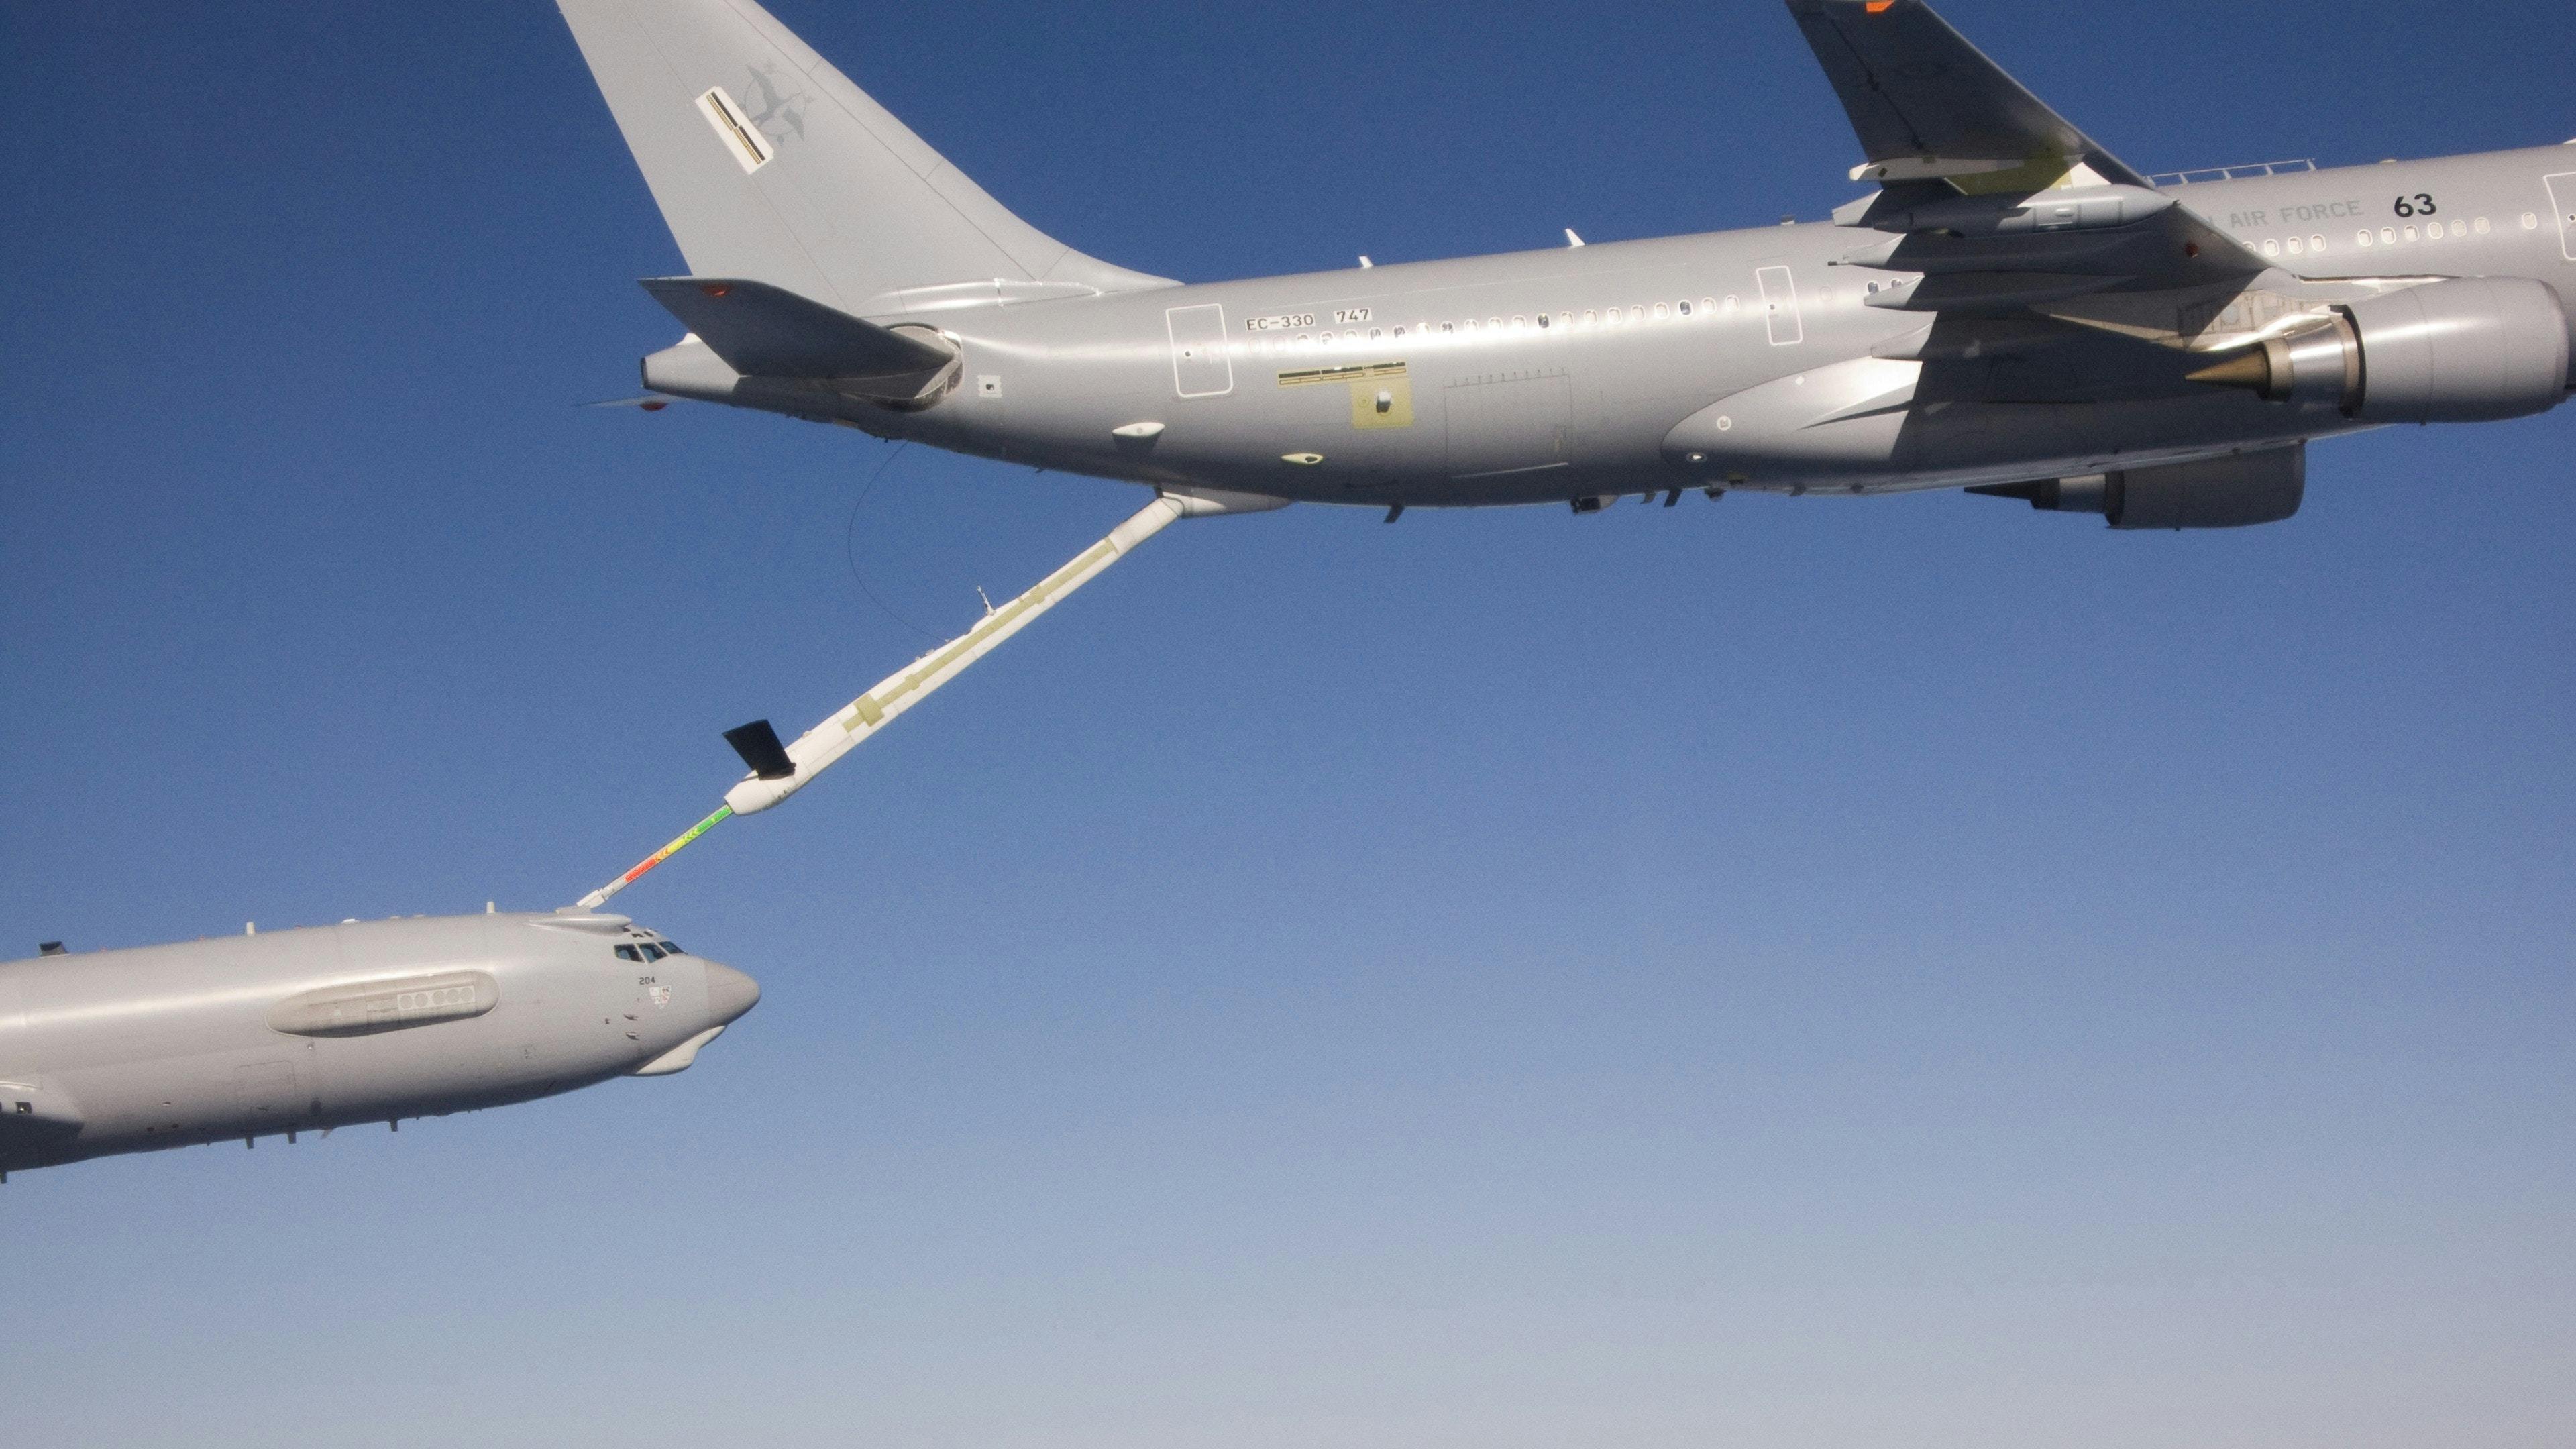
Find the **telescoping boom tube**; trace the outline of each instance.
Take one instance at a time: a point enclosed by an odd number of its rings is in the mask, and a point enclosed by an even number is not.
[[[860,743],[953,678],[1176,519],[1279,507],[1281,501],[1225,495],[1202,497],[1165,493],[1117,526],[1109,534],[1009,603],[990,610],[973,628],[882,681],[783,748],[765,720],[727,733],[753,771],[727,791],[724,805],[620,877],[583,897],[579,905],[592,910],[728,817],[767,810],[798,791]]]

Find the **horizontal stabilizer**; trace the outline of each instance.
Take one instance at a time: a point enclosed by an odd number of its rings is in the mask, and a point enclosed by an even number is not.
[[[760,719],[725,732],[725,737],[758,779],[769,780],[791,778],[795,773],[795,769],[769,719]]]
[[[735,372],[750,378],[856,378],[913,375],[935,372],[950,363],[955,354],[934,342],[884,328],[765,282],[737,279],[685,277],[644,279],[640,284]]]

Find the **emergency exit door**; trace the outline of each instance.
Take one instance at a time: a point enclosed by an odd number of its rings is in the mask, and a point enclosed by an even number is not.
[[[2564,258],[2576,261],[2576,173],[2565,173],[2544,178],[2550,194]]]
[[[1177,396],[1184,398],[1215,396],[1231,393],[1231,364],[1225,350],[1226,336],[1222,305],[1208,304],[1167,309],[1167,329],[1170,340]]]
[[[1767,340],[1774,346],[1797,344],[1803,340],[1803,320],[1792,271],[1787,265],[1760,267],[1755,275],[1765,309]]]

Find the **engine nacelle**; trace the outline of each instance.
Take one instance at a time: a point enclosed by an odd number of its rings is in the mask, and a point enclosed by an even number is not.
[[[2170,529],[2235,527],[2277,521],[2294,515],[2303,500],[2305,444],[2207,460],[2028,483],[1971,487],[1969,493],[2026,499],[2034,509],[2100,513],[2114,529]]]
[[[2194,381],[2250,388],[2271,401],[2334,407],[2352,419],[2388,423],[2498,420],[2543,412],[2567,397],[2572,323],[2554,290],[2539,281],[2517,278],[2463,278],[2430,283],[2339,306],[2330,322],[2276,339],[2191,375]]]

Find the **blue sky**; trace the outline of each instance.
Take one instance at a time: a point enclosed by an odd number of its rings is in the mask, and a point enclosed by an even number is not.
[[[619,903],[764,982],[766,1002],[684,1076],[318,1143],[162,1154],[21,1175],[0,1191],[0,1403],[25,1442],[1029,1445],[2527,1445],[2564,1442],[2576,1417],[2576,1073],[2571,1073],[2571,418],[2321,444],[2298,518],[2248,532],[2136,536],[1961,495],[1450,514],[1301,510],[1176,528],[778,813],[723,828]],[[736,770],[718,732],[760,714],[798,730],[923,646],[855,584],[945,634],[1130,511],[1126,487],[908,451],[853,513],[883,446],[855,434],[705,408],[593,411],[674,328],[631,282],[679,261],[552,7],[523,0],[438,6],[13,6],[2,13],[0,405],[0,942],[110,946],[358,916],[560,904],[710,809]],[[1095,256],[1189,280],[1766,223],[1840,203],[1853,143],[1795,31],[1774,5],[1108,9],[781,4],[777,13],[1008,205]],[[2076,6],[1954,0],[1946,13],[2043,96],[2144,170],[2311,156],[2329,164],[2554,142],[2576,135],[2555,5]]]

